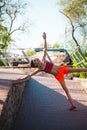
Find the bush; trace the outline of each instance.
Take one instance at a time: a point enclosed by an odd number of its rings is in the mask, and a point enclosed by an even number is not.
[[[28,50],[26,54],[29,56],[32,56],[36,54],[37,53],[33,50]]]
[[[85,61],[80,64],[77,64],[75,60],[73,60],[73,67],[76,68],[87,68],[87,62],[85,62]],[[86,72],[82,72],[78,73],[80,72],[76,72],[75,71],[74,76],[82,78],[87,78],[87,73]]]
[[[4,62],[5,62],[8,67],[9,65],[7,60],[5,60],[5,61],[0,60],[0,66],[5,66]]]
[[[3,60],[2,62],[0,59],[0,66],[4,66]]]

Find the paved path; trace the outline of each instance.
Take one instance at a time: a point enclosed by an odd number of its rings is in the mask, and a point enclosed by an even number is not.
[[[23,94],[23,101],[22,103],[16,119],[13,125],[12,130],[87,130],[87,95],[84,89],[81,85],[80,81],[66,80],[66,82],[72,96],[77,107],[77,111],[69,111],[69,104],[67,100],[64,92],[61,88],[59,84],[54,78],[45,78],[47,77],[34,76],[33,78],[29,79],[29,82],[25,89],[24,93]]]

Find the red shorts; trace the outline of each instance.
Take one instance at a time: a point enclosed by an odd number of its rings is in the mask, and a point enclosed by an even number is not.
[[[55,78],[61,83],[64,79],[64,75],[68,73],[69,69],[69,68],[64,66],[60,66],[58,73],[55,75]]]

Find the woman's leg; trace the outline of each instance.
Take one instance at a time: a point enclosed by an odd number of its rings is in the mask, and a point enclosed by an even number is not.
[[[79,72],[87,72],[87,68],[69,68],[68,73]]]
[[[70,94],[69,95],[69,90],[67,88],[64,80],[60,83],[67,96],[70,103],[71,104],[73,104],[73,101]]]
[[[71,105],[71,106],[70,110],[72,110],[76,108],[73,102],[73,100],[70,94],[69,95],[69,91],[64,80],[61,82],[60,83],[61,85],[66,94]]]

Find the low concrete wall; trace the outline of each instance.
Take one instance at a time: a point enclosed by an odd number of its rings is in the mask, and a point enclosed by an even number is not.
[[[17,84],[12,84],[8,93],[5,103],[3,104],[3,108],[1,112],[0,121],[0,130],[9,130],[10,129],[13,122],[16,116],[18,110],[20,106],[22,99],[22,95],[25,87],[27,83],[27,80],[26,82]]]

